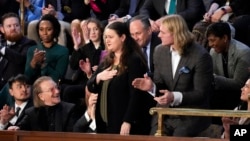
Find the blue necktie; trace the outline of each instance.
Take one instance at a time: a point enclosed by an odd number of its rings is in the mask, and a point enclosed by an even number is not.
[[[135,13],[137,2],[137,0],[130,0],[130,2],[129,13],[127,14],[131,15]]]
[[[176,0],[170,0],[170,2],[168,14],[170,15],[171,14],[175,14],[176,6]]]

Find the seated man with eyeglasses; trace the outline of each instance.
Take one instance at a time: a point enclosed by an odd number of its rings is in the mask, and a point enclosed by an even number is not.
[[[9,90],[10,96],[12,96],[14,99],[14,104],[12,105],[7,105],[7,104],[3,106],[2,110],[0,110],[0,130],[4,130],[8,128],[10,126],[16,125],[23,119],[25,115],[24,113],[25,109],[26,109],[30,107],[34,105],[33,104],[31,100],[30,86],[28,83],[28,78],[21,74],[18,75],[10,78],[8,82],[9,86]]]
[[[7,129],[10,130],[18,130],[41,131],[50,131],[65,132],[69,132],[73,130],[73,126],[75,122],[77,119],[74,113],[74,109],[75,105],[70,103],[62,102],[60,98],[60,91],[57,86],[57,85],[54,80],[50,77],[46,76],[42,76],[35,81],[33,85],[33,99],[34,107],[32,107],[26,110],[25,113],[26,114],[22,121],[16,126],[11,126]]]

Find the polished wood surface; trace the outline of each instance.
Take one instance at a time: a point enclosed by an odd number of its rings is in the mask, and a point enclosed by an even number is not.
[[[0,131],[0,141],[18,141],[16,139],[16,135],[15,134],[17,133],[10,131]]]
[[[181,137],[165,137],[145,136],[135,135],[123,136],[112,134],[96,134],[76,133],[72,133],[52,132],[45,132],[25,131],[0,131],[0,140],[3,141],[229,141],[227,140],[221,139],[201,138]]]

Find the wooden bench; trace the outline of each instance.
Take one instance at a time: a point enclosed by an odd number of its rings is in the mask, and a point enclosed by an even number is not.
[[[66,132],[68,133],[58,132],[46,132],[26,131],[0,131],[0,140],[3,141],[227,141],[229,140],[216,139],[202,138],[198,138],[178,137],[163,137],[147,136],[135,135],[123,136],[115,134],[96,134],[76,133],[72,133]]]

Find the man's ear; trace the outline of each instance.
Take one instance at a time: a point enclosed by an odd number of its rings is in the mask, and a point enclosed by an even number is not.
[[[121,37],[122,41],[124,42],[126,38],[126,35],[124,33]]]
[[[3,25],[0,25],[0,29],[2,33],[5,33],[3,27]]]
[[[38,93],[38,97],[40,98],[40,100],[44,101],[43,95],[41,93],[39,95]]]
[[[9,89],[9,94],[12,96],[14,96],[13,91],[12,89]]]
[[[223,38],[224,42],[227,42],[229,39],[230,38],[226,35],[224,35]]]

